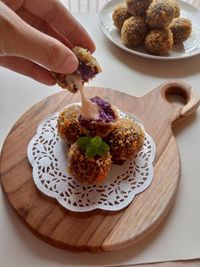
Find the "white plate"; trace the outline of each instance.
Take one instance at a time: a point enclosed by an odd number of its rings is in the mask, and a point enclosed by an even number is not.
[[[112,14],[115,7],[119,4],[125,3],[125,0],[112,0],[104,5],[100,11],[98,15],[98,21],[99,25],[103,32],[109,40],[117,46],[126,51],[133,54],[147,58],[160,59],[169,60],[180,59],[194,56],[200,53],[200,10],[192,5],[188,3],[179,0],[181,11],[181,17],[189,18],[192,22],[192,31],[191,35],[187,41],[180,45],[174,45],[172,50],[170,51],[168,55],[164,56],[157,56],[151,55],[145,50],[144,46],[134,47],[136,48],[131,49],[127,47],[122,43],[119,32],[114,25],[112,19]]]

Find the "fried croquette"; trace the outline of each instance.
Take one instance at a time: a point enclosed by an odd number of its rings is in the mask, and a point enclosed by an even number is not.
[[[187,40],[189,37],[192,31],[192,24],[190,20],[186,18],[184,18],[178,17],[180,18],[175,18],[170,25],[170,27],[169,27],[173,35],[173,38],[174,44],[179,44]]]
[[[65,89],[69,90],[71,93],[75,93],[80,89],[78,88],[82,87],[85,82],[87,82],[101,72],[101,68],[98,62],[97,61],[91,54],[87,49],[80,47],[77,46],[73,48],[73,51],[78,59],[79,63],[78,68],[74,73],[70,74],[64,74],[52,72],[52,74],[56,81],[58,85]]]
[[[170,1],[165,0],[162,0],[153,2],[152,3],[147,10],[146,22],[150,28],[154,28],[152,29],[159,28],[167,28],[174,18],[175,10],[170,2]]]
[[[146,36],[145,41],[145,46],[147,50],[150,54],[157,55],[163,55],[169,52],[170,49],[171,51],[173,44],[173,36],[171,31],[167,29],[153,29],[155,30],[151,30]]]
[[[130,119],[120,119],[116,124],[114,129],[106,136],[105,140],[108,145],[109,145],[110,149],[110,153],[112,157],[112,161],[117,164],[122,164],[125,160],[129,160],[133,159],[136,154],[140,151],[143,145],[144,141],[144,133],[141,127],[137,123]]]
[[[90,158],[86,157],[85,152],[80,149],[75,142],[70,148],[68,153],[69,171],[76,179],[83,183],[90,184],[96,184],[100,183],[105,180],[106,177],[110,169],[112,162],[111,156],[109,152],[106,154],[102,156],[96,155],[92,158]]]
[[[80,113],[79,106],[75,105],[73,105],[66,108],[61,111],[58,117],[57,124],[57,128],[59,136],[64,140],[65,140],[68,145],[70,145],[77,141],[79,137],[80,137],[82,133],[82,129],[79,123],[78,119],[80,115]]]
[[[126,5],[128,12],[134,16],[142,17],[146,17],[146,11],[149,6],[152,2],[154,0],[126,0]]]
[[[92,137],[96,136],[103,137],[108,134],[108,133],[113,127],[115,123],[118,119],[118,114],[115,108],[109,102],[102,98],[98,96],[97,96],[90,99],[93,103],[97,104],[99,108],[99,119],[93,120],[95,119],[89,119],[85,118],[81,115],[80,114],[79,121],[79,122],[82,128],[83,133],[87,136],[92,136]]]
[[[117,6],[116,7],[113,12],[112,17],[113,22],[116,28],[121,31],[121,29],[125,20],[129,18],[131,16],[130,12],[129,14],[125,5],[122,4]]]
[[[133,47],[142,44],[144,41],[147,30],[147,27],[145,22],[142,18],[133,16],[131,17],[125,21],[122,27],[121,34],[121,39],[124,44],[129,47]]]

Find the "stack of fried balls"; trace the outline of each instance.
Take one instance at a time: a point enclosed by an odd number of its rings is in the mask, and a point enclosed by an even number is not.
[[[174,44],[180,44],[188,39],[192,31],[192,24],[190,20],[186,18],[180,17],[180,6],[176,0],[126,0],[126,2],[115,7],[112,14],[112,19],[115,26],[119,31],[121,39],[124,45],[131,48],[138,46],[143,44],[148,52],[153,55],[166,55],[172,48]]]
[[[143,147],[145,135],[143,129],[136,122],[131,119],[125,118],[119,118],[118,113],[112,105],[104,99],[98,96],[89,99],[98,105],[100,110],[99,119],[95,120],[82,117],[79,106],[75,104],[64,108],[60,113],[58,118],[57,127],[59,136],[65,141],[68,146],[67,154],[68,160],[68,169],[71,175],[82,183],[91,184],[97,184],[103,182],[109,173],[112,163],[120,165],[124,163],[124,161],[133,159],[142,148]]]

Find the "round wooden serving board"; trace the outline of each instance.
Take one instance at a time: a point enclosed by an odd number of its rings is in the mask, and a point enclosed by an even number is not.
[[[192,90],[190,86],[181,82],[170,81],[163,84],[146,95],[142,97],[138,98],[113,90],[104,88],[87,88],[88,97],[97,95],[109,98],[111,103],[119,108],[123,111],[131,113],[138,117],[144,124],[146,130],[153,138],[156,144],[156,158],[154,164],[154,176],[153,181],[146,191],[137,195],[133,202],[129,206],[122,210],[117,212],[108,212],[97,210],[85,213],[77,213],[66,210],[59,205],[57,201],[42,194],[35,186],[32,177],[32,168],[29,163],[27,157],[27,147],[30,140],[36,133],[36,129],[40,121],[49,114],[60,111],[65,106],[70,103],[80,101],[79,95],[73,95],[63,92],[50,96],[34,106],[29,110],[19,119],[10,132],[5,142],[2,150],[0,166],[1,183],[4,191],[11,205],[25,225],[37,236],[55,246],[64,249],[69,249],[79,251],[111,251],[123,248],[134,243],[142,238],[154,229],[167,213],[174,200],[179,182],[180,170],[180,161],[179,154],[175,139],[171,128],[172,123],[189,115],[195,111],[200,103],[200,99],[196,92]],[[167,100],[169,95],[173,93],[183,96],[185,105],[173,104]]]

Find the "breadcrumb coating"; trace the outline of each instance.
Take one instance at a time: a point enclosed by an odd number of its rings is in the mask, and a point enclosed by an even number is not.
[[[167,0],[170,1],[171,4],[174,9],[174,18],[176,18],[180,16],[180,7],[179,3],[175,0]]]
[[[78,106],[73,105],[66,108],[60,112],[57,122],[57,128],[59,136],[64,140],[65,140],[68,145],[70,145],[77,141],[78,139],[82,134],[82,129],[79,123],[78,118],[80,114],[80,111]]]
[[[129,18],[131,16],[130,12],[129,14],[125,5],[121,4],[121,5],[116,6],[113,12],[112,17],[113,22],[116,28],[121,31],[121,29],[125,20]]]
[[[135,16],[142,17],[146,17],[146,11],[150,4],[151,4],[153,0],[126,0],[126,4],[128,12]]]
[[[168,4],[172,6],[174,9],[174,18],[176,18],[180,16],[180,7],[179,3],[175,0],[154,0],[154,4],[156,2],[161,2],[159,3],[164,2],[168,2]]]
[[[178,17],[180,18],[175,18],[172,22],[169,27],[173,35],[174,44],[179,44],[187,40],[189,37],[192,31],[192,24],[190,20],[186,18],[184,18]]]
[[[173,45],[173,36],[171,31],[167,29],[153,29],[155,30],[151,30],[146,36],[145,41],[145,46],[146,48],[151,54],[156,55],[163,55],[170,51],[171,50]]]
[[[133,16],[131,17],[125,21],[122,27],[121,34],[121,39],[123,43],[127,46],[132,47],[142,44],[144,41],[147,30],[147,27],[145,22],[142,18]]]
[[[94,77],[99,73],[102,71],[100,66],[96,59],[95,59],[87,49],[77,46],[73,48],[73,51],[77,57],[79,61],[79,65],[77,70],[74,73],[70,74],[64,74],[58,73],[51,71],[52,75],[56,81],[58,85],[64,89],[68,89],[67,90],[72,93],[77,93],[77,92],[82,85],[86,82],[87,82]]]
[[[167,28],[172,21],[174,17],[175,11],[170,1],[166,0],[162,0],[153,2],[152,3],[147,10],[147,14],[146,21],[149,27],[154,29],[155,28]]]
[[[69,168],[69,172],[78,180],[83,183],[90,184],[98,184],[104,181],[110,169],[112,163],[111,156],[109,152],[106,155],[102,156],[94,156],[94,158],[87,158],[85,154],[85,152],[80,150],[76,143],[74,143],[70,148],[68,154]]]
[[[133,159],[136,154],[140,151],[143,145],[144,141],[144,133],[142,129],[137,123],[130,119],[121,119],[116,123],[115,127],[108,135],[105,139],[106,143],[110,146],[110,151],[112,158],[113,162],[117,164],[122,164],[125,160],[129,160]]]

